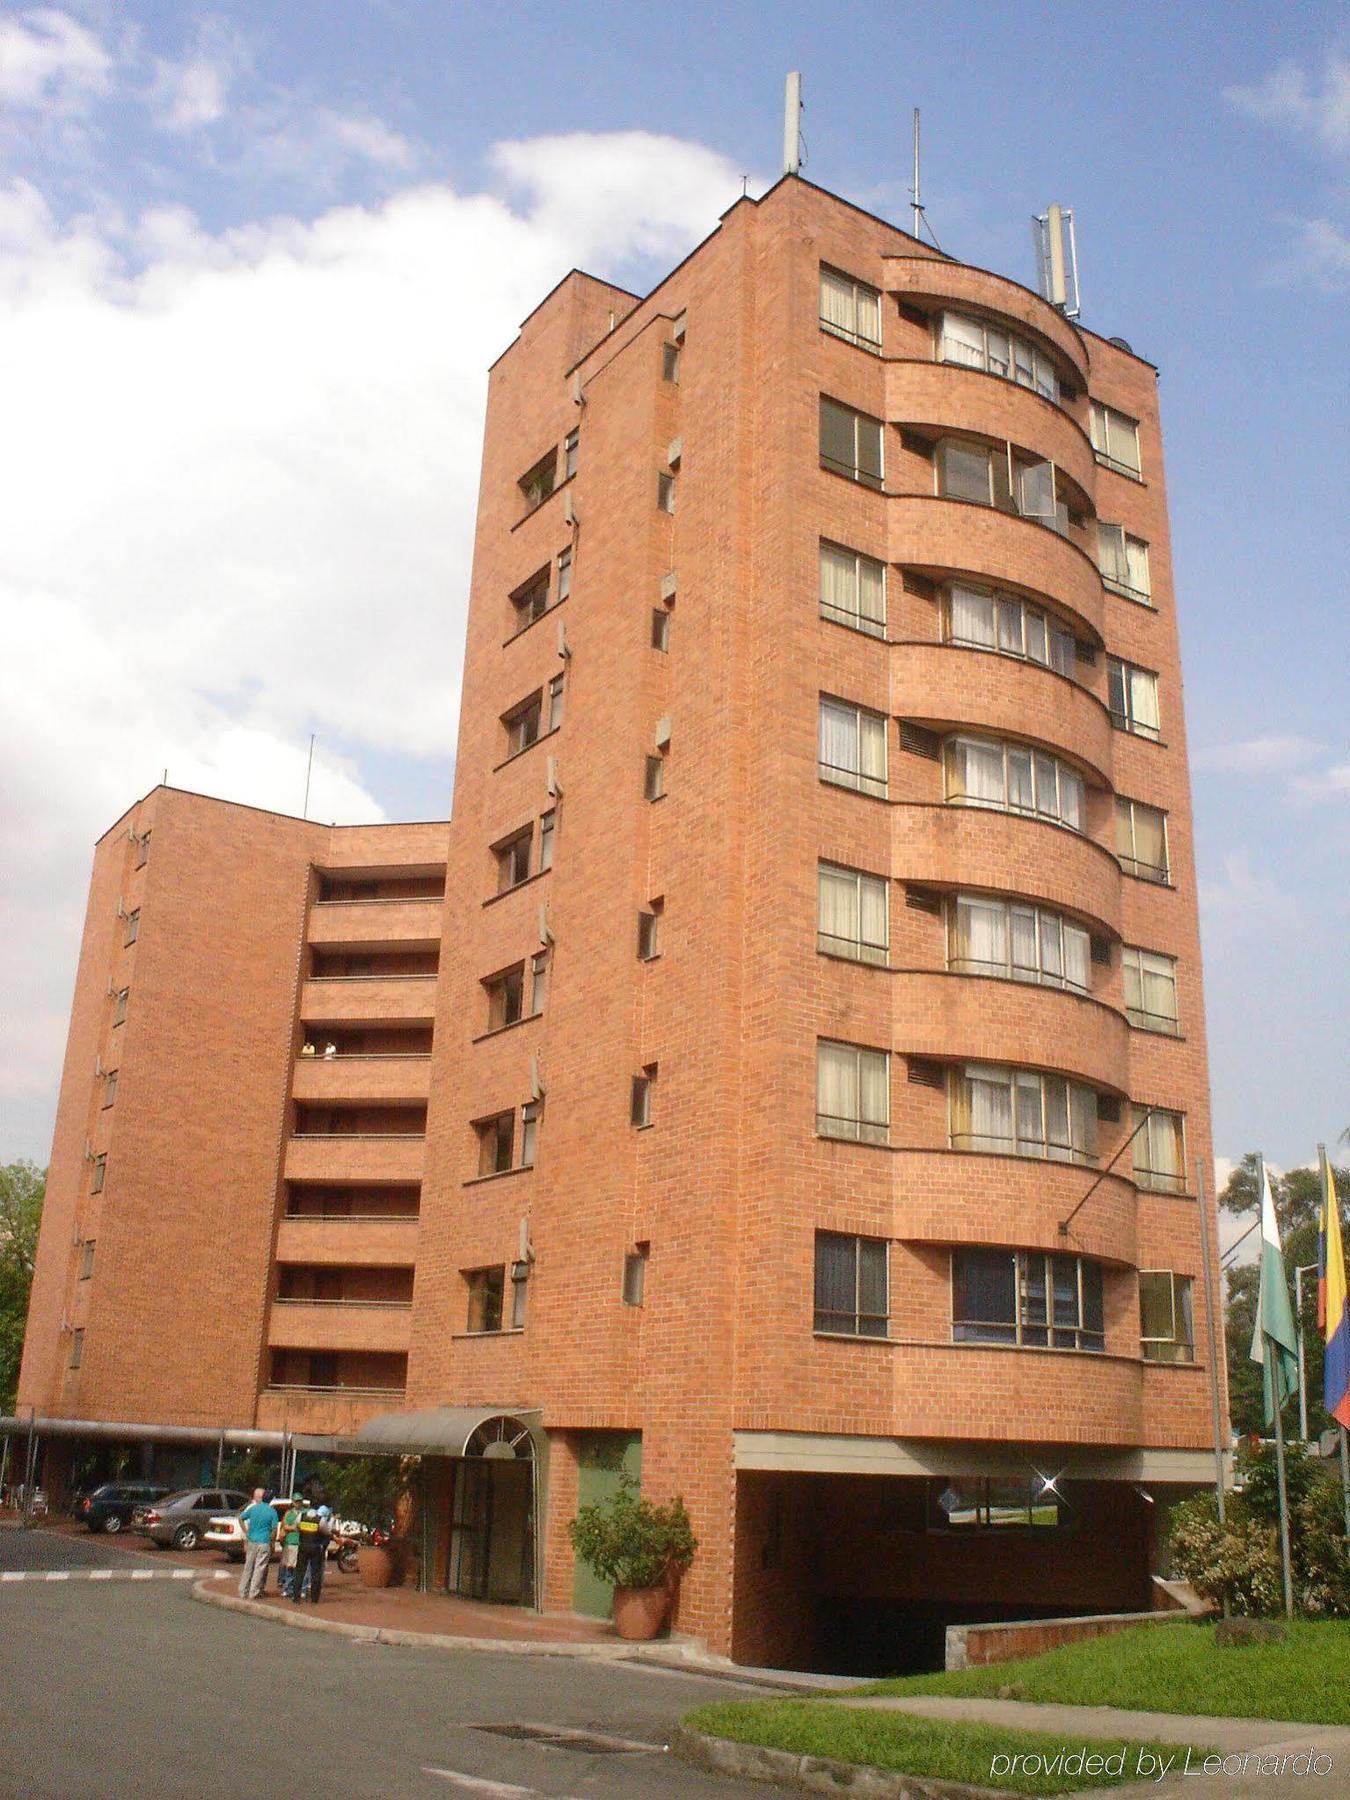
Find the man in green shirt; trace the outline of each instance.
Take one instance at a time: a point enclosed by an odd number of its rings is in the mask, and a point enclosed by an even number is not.
[[[279,1572],[279,1586],[282,1597],[290,1597],[296,1577],[296,1568],[300,1540],[299,1527],[300,1511],[304,1504],[303,1496],[296,1495],[291,1500],[281,1520],[282,1542],[281,1566]]]

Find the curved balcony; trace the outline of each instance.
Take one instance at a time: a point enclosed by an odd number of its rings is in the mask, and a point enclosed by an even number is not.
[[[943,435],[970,435],[1011,444],[1053,461],[1090,500],[1095,493],[1097,467],[1091,443],[1080,425],[1055,404],[1028,387],[955,363],[897,361],[887,364],[886,420],[904,427],[930,428]]]
[[[426,1139],[422,1135],[404,1134],[388,1135],[318,1134],[310,1136],[292,1136],[286,1143],[283,1173],[285,1180],[314,1183],[377,1183],[416,1184],[422,1179]]]
[[[1071,541],[1033,521],[991,507],[924,494],[890,496],[885,500],[887,559],[938,579],[962,574],[988,585],[1006,585],[1033,596],[1042,595],[1085,624],[1086,634],[1099,643],[1104,642],[1105,596],[1098,568],[1091,558]]]
[[[927,256],[888,255],[883,258],[885,291],[900,298],[930,301],[937,305],[968,306],[1004,319],[1011,326],[1021,325],[1048,343],[1076,371],[1083,389],[1088,388],[1089,362],[1085,344],[1077,330],[1040,295],[1004,277],[980,269]]]
[[[278,1225],[275,1262],[311,1265],[382,1267],[403,1267],[415,1265],[419,1218],[416,1214],[367,1217],[316,1214],[284,1217]]]
[[[1100,786],[1110,786],[1114,736],[1108,710],[1096,696],[1076,682],[1037,663],[961,645],[909,643],[892,650],[889,709],[900,717],[942,729],[953,728],[1023,739],[1057,751],[1088,770]]]
[[[274,1300],[269,1316],[267,1341],[270,1347],[330,1351],[346,1350],[408,1352],[411,1335],[411,1305],[370,1302],[328,1301],[292,1301]]]
[[[310,909],[306,940],[313,946],[359,946],[395,944],[406,947],[438,947],[442,932],[443,900],[432,898],[397,898],[380,900],[318,902]]]
[[[936,971],[932,972],[898,972],[892,979],[894,1042],[900,1052],[937,1059],[1005,1064],[1057,1072],[1123,1095],[1128,1091],[1130,1032],[1124,1016],[1097,1000],[1070,990],[985,976]]]
[[[310,977],[301,984],[300,1017],[305,1024],[316,1028],[326,1024],[398,1022],[433,1024],[435,1012],[437,976],[429,974],[409,976],[337,977]]]
[[[969,1438],[1020,1443],[1138,1444],[1142,1425],[1142,1367],[1137,1361],[1104,1354],[1076,1353],[957,1344],[899,1346],[894,1363],[896,1436]]]
[[[390,1055],[349,1055],[326,1058],[321,1055],[296,1058],[292,1080],[292,1097],[304,1101],[339,1101],[426,1102],[429,1096],[431,1057]]]
[[[900,1148],[893,1159],[896,1203],[893,1233],[898,1240],[1068,1252],[1131,1265],[1136,1264],[1138,1200],[1133,1182],[1117,1172],[1102,1174],[1093,1194],[1062,1237],[1058,1228],[1100,1174],[1096,1167],[979,1152]]]
[[[894,878],[933,887],[981,889],[1045,902],[1100,924],[1111,936],[1119,936],[1122,874],[1116,858],[1091,838],[1034,818],[957,805],[903,803],[891,809],[892,837],[890,867]]]

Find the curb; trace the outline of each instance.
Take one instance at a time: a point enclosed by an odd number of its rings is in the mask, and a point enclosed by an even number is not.
[[[671,1735],[669,1750],[681,1759],[718,1774],[795,1788],[810,1793],[857,1796],[859,1800],[1026,1800],[1008,1792],[912,1775],[907,1773],[732,1741],[702,1734],[678,1724]]]

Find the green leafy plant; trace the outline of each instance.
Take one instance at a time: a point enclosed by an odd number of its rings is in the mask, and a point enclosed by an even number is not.
[[[576,1554],[602,1579],[620,1588],[652,1588],[672,1579],[690,1565],[698,1545],[681,1495],[666,1504],[658,1504],[642,1496],[637,1481],[625,1474],[616,1493],[606,1500],[581,1507],[568,1528]]]
[[[394,1531],[400,1507],[408,1486],[402,1459],[396,1456],[374,1456],[321,1461],[313,1472],[312,1483],[321,1489],[325,1500],[337,1517],[390,1533]]]

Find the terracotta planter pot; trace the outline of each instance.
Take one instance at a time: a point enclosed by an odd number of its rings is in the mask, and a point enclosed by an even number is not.
[[[613,1598],[613,1617],[617,1635],[627,1640],[647,1640],[655,1637],[663,1627],[670,1607],[671,1595],[668,1587],[664,1585],[651,1588],[615,1588]]]
[[[394,1578],[397,1567],[396,1553],[390,1547],[363,1544],[359,1551],[358,1571],[361,1582],[365,1587],[375,1589],[388,1587]]]

